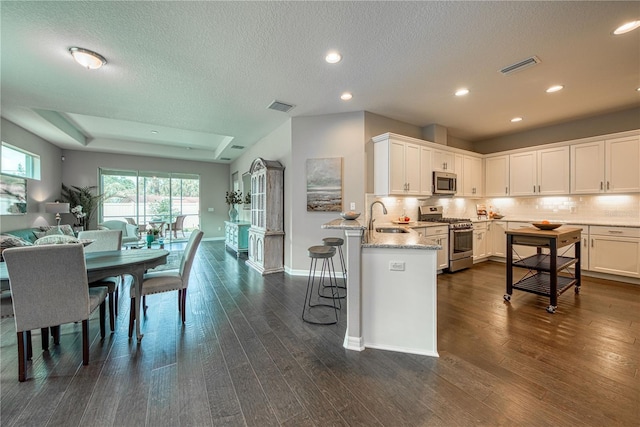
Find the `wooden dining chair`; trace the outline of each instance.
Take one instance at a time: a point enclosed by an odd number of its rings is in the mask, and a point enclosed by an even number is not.
[[[10,284],[18,346],[18,378],[20,382],[26,381],[26,363],[31,347],[30,336],[25,340],[27,333],[35,329],[42,329],[43,350],[48,350],[48,328],[53,328],[65,323],[82,322],[83,365],[89,365],[89,339],[88,320],[92,312],[100,306],[100,332],[103,339],[105,334],[105,300],[107,292],[107,287],[88,288],[83,244],[62,244],[57,245],[32,246],[6,249],[3,253],[6,263]]]
[[[166,229],[167,227],[167,232],[173,231],[174,237],[177,238],[177,230],[181,231],[182,236],[185,237],[184,231],[183,228],[184,221],[187,215],[178,215],[173,223],[167,224]]]
[[[203,231],[197,230],[192,233],[183,253],[178,271],[166,271],[152,272],[145,274],[142,287],[142,293],[141,297],[152,294],[176,290],[178,291],[178,310],[181,312],[183,324],[186,319],[186,297],[189,278],[195,255],[203,236]],[[135,309],[136,287],[133,283],[130,288],[131,302],[129,329],[129,336],[132,336],[135,314]]]
[[[122,244],[122,230],[92,230],[88,231],[82,231],[78,233],[78,239],[89,239],[94,241],[87,245],[84,249],[86,253],[95,252],[110,251],[121,250]],[[120,276],[114,276],[89,284],[89,287],[107,286],[109,299],[108,299],[110,329],[113,333],[115,329],[115,320],[117,313],[119,290],[119,286],[123,278]]]

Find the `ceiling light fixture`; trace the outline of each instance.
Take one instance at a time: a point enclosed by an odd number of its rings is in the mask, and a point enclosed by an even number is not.
[[[640,27],[640,20],[636,20],[634,21],[628,22],[620,26],[615,30],[613,32],[614,35],[621,35],[627,33],[636,29]]]
[[[335,51],[331,51],[326,55],[325,59],[327,63],[333,64],[337,63],[341,61],[342,57],[339,53]]]
[[[69,50],[75,61],[82,66],[88,69],[98,69],[107,63],[106,59],[98,53],[85,49],[77,47],[71,47]]]
[[[469,92],[469,90],[465,88],[461,88],[455,92],[455,96],[464,96],[468,94]]]
[[[352,94],[348,92],[344,92],[340,97],[342,100],[346,101],[351,100],[353,96]]]
[[[156,130],[151,130],[150,133],[154,135],[158,134],[158,131]]]
[[[521,117],[516,117],[510,120],[514,123],[522,121],[524,119]]]
[[[548,93],[552,93],[557,92],[563,89],[565,87],[562,85],[555,85],[550,87],[545,91]]]

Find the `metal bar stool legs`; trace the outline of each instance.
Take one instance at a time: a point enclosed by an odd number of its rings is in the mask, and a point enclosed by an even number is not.
[[[322,325],[329,325],[338,323],[338,311],[340,302],[338,298],[338,291],[333,260],[336,251],[334,247],[328,246],[311,246],[308,251],[311,260],[306,292],[302,315],[303,321],[313,324]],[[331,304],[320,302],[312,303],[312,299],[314,295],[313,289],[316,284],[316,280],[317,264],[319,259],[323,260],[319,279],[317,284],[319,293],[320,288],[330,288],[331,292],[331,296],[323,296],[319,294],[320,298],[327,298],[331,300]],[[313,320],[309,318],[310,310],[318,307],[325,307],[332,308],[334,320],[326,321]],[[329,283],[327,286],[325,280],[328,278]]]
[[[342,284],[337,287],[341,289],[346,289],[347,283],[347,273],[346,264],[342,247],[344,243],[344,239],[336,237],[328,237],[323,239],[323,244],[326,246],[336,247],[339,255],[341,269],[343,277]],[[342,295],[340,295],[340,298],[346,298],[346,292]]]

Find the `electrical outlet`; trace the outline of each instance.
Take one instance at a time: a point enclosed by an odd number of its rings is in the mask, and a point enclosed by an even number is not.
[[[392,271],[404,271],[405,269],[405,262],[403,261],[390,261],[389,264],[389,270]]]
[[[214,208],[213,207],[209,207],[211,208],[208,208],[208,212],[214,212]]]
[[[356,209],[356,204],[355,202],[351,202],[350,205],[350,210],[352,210],[352,211]]]

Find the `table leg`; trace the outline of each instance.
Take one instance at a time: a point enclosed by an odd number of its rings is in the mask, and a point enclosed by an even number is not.
[[[141,317],[142,293],[142,287],[144,274],[144,270],[140,272],[136,272],[133,276],[136,289],[135,319],[136,334],[138,343],[140,343],[143,337],[140,328]]]

